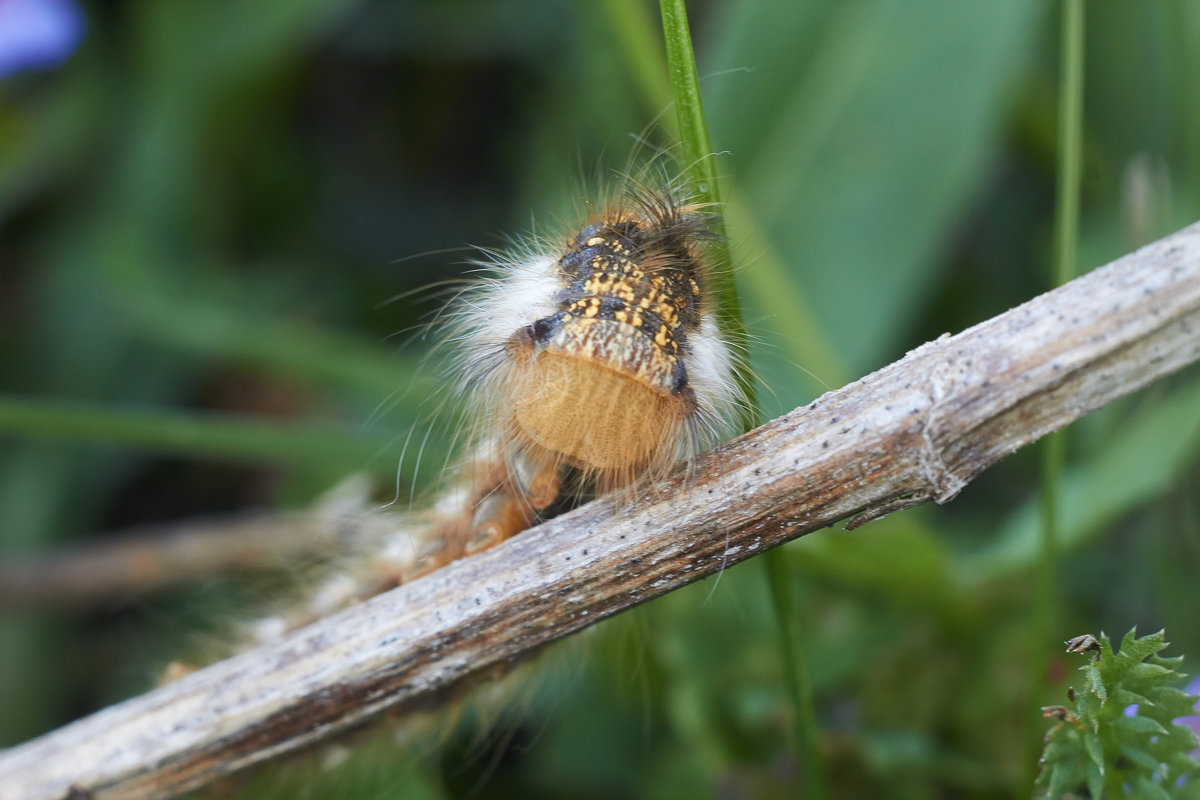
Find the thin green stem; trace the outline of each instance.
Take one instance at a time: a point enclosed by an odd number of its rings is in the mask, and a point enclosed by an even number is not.
[[[799,616],[794,611],[784,550],[777,548],[764,554],[763,559],[768,576],[772,600],[780,630],[781,644],[780,652],[785,674],[785,684],[794,713],[794,733],[805,790],[805,800],[818,800],[825,797],[823,774],[811,685],[803,655],[796,646],[803,638]]]
[[[692,184],[701,202],[720,205],[721,195],[705,118],[684,0],[660,0],[669,71],[681,144]],[[812,703],[812,694],[803,655],[799,650],[801,623],[790,598],[786,561],[783,551],[775,550],[763,555],[775,614],[780,630],[780,660],[793,710],[796,743],[804,777],[807,799],[816,800],[825,796],[819,755],[817,725]],[[711,287],[719,313],[719,322],[735,351],[745,356],[747,339],[735,282],[731,270],[717,272]],[[739,375],[739,383],[747,403],[742,425],[747,429],[758,425],[753,377],[744,369]],[[723,223],[718,220],[716,232],[720,235],[716,255],[722,264],[731,264]]]
[[[695,191],[705,202],[720,203],[720,193],[705,118],[684,0],[661,0],[660,4],[670,79],[674,100],[681,143],[690,175],[695,183]]]
[[[1060,154],[1057,179],[1058,190],[1056,203],[1054,280],[1056,285],[1066,284],[1077,275],[1076,254],[1078,235],[1081,182],[1084,69],[1084,0],[1063,0],[1062,67],[1059,113]]]
[[[1079,219],[1082,131],[1084,50],[1084,0],[1064,0],[1062,8],[1061,75],[1059,110],[1060,157],[1058,166],[1055,229],[1055,254],[1053,281],[1058,286],[1070,281],[1076,273],[1076,253]],[[1060,433],[1049,436],[1042,450],[1042,490],[1041,497],[1042,563],[1039,599],[1039,615],[1043,623],[1043,633],[1050,634],[1056,615],[1056,574],[1061,502],[1059,484],[1065,458],[1065,446]]]
[[[1058,127],[1059,149],[1055,219],[1055,241],[1052,280],[1055,285],[1065,284],[1075,276],[1080,203],[1084,68],[1084,0],[1063,0],[1061,23],[1061,66]],[[1061,536],[1061,478],[1065,463],[1065,432],[1059,431],[1047,437],[1041,448],[1040,511],[1041,554],[1038,585],[1034,651],[1040,656],[1031,660],[1034,667],[1031,684],[1035,692],[1041,688],[1047,663],[1043,654],[1059,626],[1057,579],[1059,540]],[[1036,750],[1036,740],[1031,734],[1028,738]]]
[[[1052,639],[1057,619],[1057,591],[1056,587],[1058,554],[1062,523],[1061,512],[1061,477],[1065,463],[1065,443],[1060,431],[1046,437],[1041,446],[1039,509],[1041,540],[1041,548],[1038,590],[1037,594],[1040,644],[1039,649],[1044,648]]]
[[[1183,88],[1182,96],[1177,99],[1183,109],[1184,125],[1184,141],[1186,145],[1186,196],[1190,201],[1187,216],[1194,219],[1200,212],[1200,103],[1192,89],[1200,78],[1200,5],[1184,1],[1177,6],[1180,13],[1178,24],[1182,38],[1182,48],[1184,62],[1183,77],[1179,85]]]
[[[696,65],[684,0],[660,0],[660,5],[670,80],[675,106],[681,147],[689,178],[699,202],[720,206],[721,194],[704,114]],[[728,267],[731,262],[723,220],[718,217],[714,222],[714,231],[719,237],[715,243],[714,254],[718,262],[728,268],[715,270],[710,287],[718,313],[718,320],[735,353],[745,359],[747,355],[747,335],[741,315],[739,298],[732,272]],[[756,391],[752,375],[745,368],[738,373],[738,383],[746,402],[746,409],[742,416],[742,426],[747,430],[758,425]]]

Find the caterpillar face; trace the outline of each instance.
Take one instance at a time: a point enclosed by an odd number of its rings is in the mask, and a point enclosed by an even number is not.
[[[561,499],[568,486],[575,495],[588,496],[631,485],[645,476],[658,476],[677,461],[706,448],[728,431],[730,413],[737,401],[732,357],[711,314],[705,290],[709,270],[705,245],[711,237],[703,208],[680,203],[670,191],[652,192],[635,187],[625,199],[565,238],[554,252],[532,251],[493,264],[497,274],[466,296],[458,313],[461,383],[481,411],[484,447],[490,447],[514,493],[535,510]]]

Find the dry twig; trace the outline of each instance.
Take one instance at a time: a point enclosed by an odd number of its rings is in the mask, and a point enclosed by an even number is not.
[[[173,527],[161,533],[150,525],[115,539],[33,557],[13,557],[0,564],[0,607],[94,605],[209,576],[274,566],[299,558],[327,551],[337,543],[328,522],[311,514],[292,513],[275,515],[261,514],[230,519],[199,521]]]
[[[367,481],[356,475],[331,490],[311,511],[287,513],[258,513],[191,521],[164,528],[147,525],[101,541],[35,556],[11,557],[0,563],[0,608],[89,606],[127,599],[150,591],[227,574],[272,569],[336,552],[353,551],[376,534],[383,520],[363,517],[360,512],[368,496]]]
[[[699,458],[687,481],[679,471],[632,502],[614,498],[596,502],[297,632],[286,639],[237,656],[63,728],[0,755],[0,796],[3,800],[161,798],[194,788],[277,754],[323,739],[392,707],[421,704],[472,676],[795,537],[848,518],[851,526],[929,500],[945,503],[982,470],[1023,445],[1200,357],[1200,230],[1199,223],[958,335],[924,345],[899,361]]]

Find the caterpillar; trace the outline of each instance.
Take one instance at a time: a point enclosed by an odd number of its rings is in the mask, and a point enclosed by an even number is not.
[[[475,417],[473,485],[460,535],[464,555],[496,544],[541,519],[594,496],[623,489],[662,475],[674,464],[709,447],[730,432],[730,417],[738,402],[734,353],[719,331],[710,294],[710,214],[705,206],[688,202],[678,184],[655,190],[630,179],[620,196],[561,240],[528,245],[514,254],[500,254],[488,266],[492,274],[461,295],[450,313],[450,339],[458,350],[452,362],[452,383],[466,399]]]
[[[507,253],[493,253],[480,265],[489,273],[453,299],[435,324],[447,380],[448,391],[467,406],[470,429],[457,477],[425,511],[386,514],[366,512],[367,488],[350,482],[314,510],[352,551],[336,556],[325,578],[304,588],[301,599],[241,625],[240,646],[252,646],[280,639],[301,626],[471,554],[496,545],[540,521],[602,494],[625,491],[632,498],[642,486],[731,433],[742,397],[737,383],[739,358],[718,327],[712,291],[712,207],[692,201],[678,181],[653,189],[631,178],[616,197],[559,237],[531,240]],[[487,693],[479,699],[477,679],[441,696],[436,710],[453,711],[469,691],[482,715],[495,717],[522,685],[519,663],[489,671]],[[429,714],[396,719],[395,739],[424,740],[442,726],[432,707]],[[192,669],[177,662],[161,677],[170,681]],[[333,748],[325,761],[336,764],[348,750]]]
[[[445,385],[468,409],[467,453],[452,484],[425,510],[356,538],[368,543],[310,593],[303,608],[254,621],[248,628],[253,643],[274,639],[317,617],[499,543],[538,522],[602,494],[633,490],[731,434],[741,397],[736,378],[740,358],[721,333],[710,293],[714,211],[691,200],[682,181],[665,181],[656,189],[629,177],[615,195],[581,223],[558,237],[533,239],[477,263],[487,274],[452,299],[436,322],[435,359],[445,363]],[[334,504],[334,526],[378,525],[379,517],[357,515]]]

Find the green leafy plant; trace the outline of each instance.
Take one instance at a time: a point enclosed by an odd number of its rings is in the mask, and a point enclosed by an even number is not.
[[[1168,646],[1163,631],[1137,639],[1135,627],[1123,638],[1119,651],[1115,653],[1107,637],[1080,636],[1068,642],[1068,651],[1091,655],[1089,663],[1080,668],[1086,677],[1082,691],[1068,690],[1075,709],[1055,705],[1042,709],[1045,716],[1059,719],[1047,734],[1036,785],[1039,797],[1105,797],[1176,798],[1200,796],[1200,762],[1192,755],[1197,746],[1196,734],[1173,720],[1195,713],[1196,698],[1173,686],[1184,676],[1176,670],[1183,657],[1165,658],[1158,654]]]

